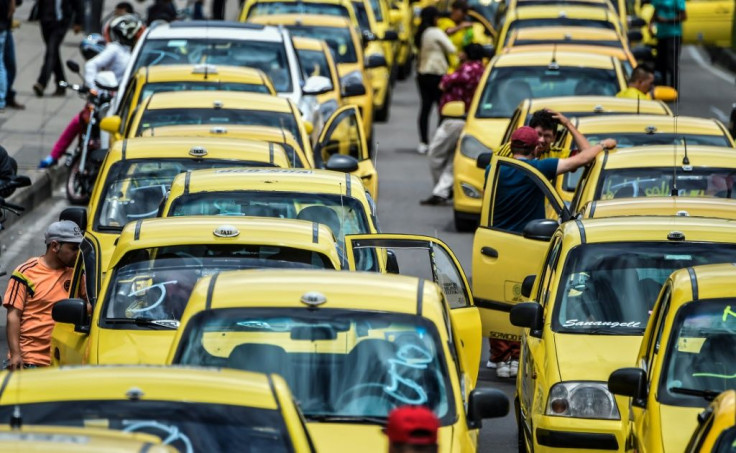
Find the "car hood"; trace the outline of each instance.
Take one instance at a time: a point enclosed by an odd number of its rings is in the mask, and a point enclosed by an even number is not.
[[[165,364],[176,330],[143,330],[99,329],[98,353],[97,364]]]
[[[561,381],[596,381],[607,382],[610,374],[618,368],[635,366],[636,358],[642,338],[640,335],[625,336],[609,335],[555,334],[554,339]]]
[[[502,144],[501,141],[510,121],[510,118],[473,118],[467,122],[462,135],[471,135],[485,145],[495,151]]]
[[[323,453],[343,453],[347,451],[353,453],[374,453],[388,450],[387,439],[380,425],[340,423],[327,423],[311,422],[306,425],[318,452]],[[451,453],[452,449],[452,426],[441,427],[438,433],[438,442],[441,452]]]
[[[698,424],[697,419],[697,415],[705,408],[706,404],[704,399],[703,407],[686,407],[666,405],[659,405],[663,451],[666,453],[681,452],[688,443]]]

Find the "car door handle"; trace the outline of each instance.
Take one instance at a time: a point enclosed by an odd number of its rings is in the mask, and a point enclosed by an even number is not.
[[[491,247],[487,247],[487,246],[481,248],[481,254],[493,258],[498,258],[498,251]]]

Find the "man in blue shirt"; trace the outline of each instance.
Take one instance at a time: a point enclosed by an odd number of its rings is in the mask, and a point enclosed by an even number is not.
[[[682,22],[687,20],[685,0],[651,0],[655,11],[650,26],[656,25],[657,50],[656,63],[656,69],[661,73],[663,84],[679,88],[679,77],[678,68],[682,36]]]

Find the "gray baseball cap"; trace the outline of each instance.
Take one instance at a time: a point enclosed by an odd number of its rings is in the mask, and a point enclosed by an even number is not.
[[[45,233],[45,244],[47,245],[54,241],[62,243],[81,243],[83,239],[83,235],[77,224],[68,220],[53,222],[47,229]]]

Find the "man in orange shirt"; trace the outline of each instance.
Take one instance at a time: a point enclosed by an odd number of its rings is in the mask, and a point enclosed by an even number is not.
[[[9,352],[5,367],[12,370],[50,365],[50,354],[51,336],[54,324],[51,313],[53,305],[57,302],[68,297],[74,264],[83,238],[82,232],[73,221],[59,221],[50,225],[45,234],[46,251],[44,255],[30,259],[16,268],[12,275],[3,300],[3,305],[7,310],[7,337]]]

